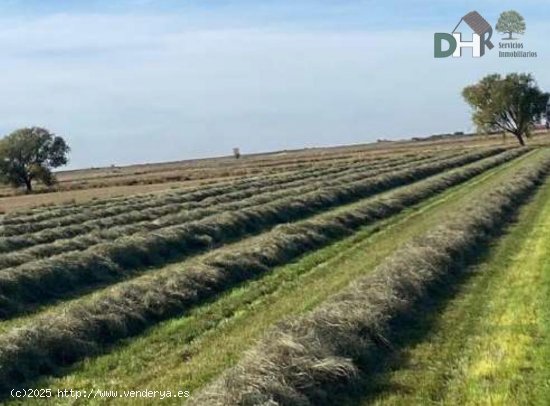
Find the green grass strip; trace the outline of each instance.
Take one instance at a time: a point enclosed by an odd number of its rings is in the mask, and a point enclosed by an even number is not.
[[[461,270],[506,222],[508,218],[528,196],[533,194],[550,169],[550,155],[547,151],[507,180],[494,184],[495,189],[455,212],[439,226],[397,251],[370,275],[360,278],[344,290],[305,316],[293,319],[269,332],[255,349],[249,352],[242,362],[196,397],[193,404],[225,405],[242,404],[318,405],[331,404],[345,385],[351,386],[359,381],[357,377],[368,376],[368,372],[379,368],[377,359],[389,345],[387,340],[393,330],[402,328],[397,319],[409,315],[421,299],[425,298],[430,287],[450,280],[453,273]]]
[[[392,368],[378,377],[370,390],[379,395],[367,397],[363,404],[390,405],[415,404],[441,404],[546,405],[550,403],[550,368],[548,362],[550,355],[550,218],[550,182],[548,182],[535,198],[522,212],[517,222],[490,252],[486,259],[472,270],[472,275],[452,300],[447,303],[441,313],[428,323],[431,327],[422,340],[403,349],[393,362]]]
[[[258,280],[250,282],[221,296],[218,300],[195,309],[186,317],[166,322],[109,354],[83,362],[64,378],[41,380],[35,386],[59,388],[70,387],[83,389],[93,386],[120,390],[130,387],[144,385],[155,389],[183,387],[196,391],[225,368],[234,364],[242,352],[270,325],[284,317],[309,310],[334,293],[346,286],[351,280],[373,268],[394,250],[396,246],[440,223],[449,211],[460,208],[469,200],[472,193],[483,194],[495,180],[505,179],[526,157],[495,168],[462,185],[451,188],[437,196],[388,220],[366,228],[349,238],[308,255],[296,263],[280,268]]]

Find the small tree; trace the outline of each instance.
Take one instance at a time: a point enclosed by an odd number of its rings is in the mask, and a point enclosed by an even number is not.
[[[510,36],[507,38],[503,38],[506,40],[513,40],[512,33],[520,34],[524,34],[526,27],[525,21],[523,17],[515,11],[511,10],[510,11],[506,11],[501,14],[497,23],[495,27],[498,32],[502,33],[506,33]]]
[[[238,148],[233,148],[233,154],[236,159],[239,159],[241,156],[240,149]]]
[[[69,148],[64,139],[51,133],[43,128],[33,127],[16,130],[0,141],[0,178],[15,187],[25,186],[27,193],[32,192],[32,180],[39,180],[50,187],[56,180],[51,169],[67,164]]]
[[[498,131],[508,132],[514,134],[521,145],[525,145],[524,136],[529,136],[535,122],[540,115],[545,109],[549,95],[541,91],[530,74],[521,74],[513,73],[503,77],[498,74],[488,75],[477,84],[466,87],[463,91],[463,97],[473,108],[473,120],[481,132]]]

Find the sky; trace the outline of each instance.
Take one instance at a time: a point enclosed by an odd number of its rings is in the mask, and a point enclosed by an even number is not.
[[[242,153],[371,142],[380,139],[400,139],[446,132],[473,131],[469,108],[460,96],[463,87],[490,73],[531,72],[542,89],[550,90],[550,4],[545,0],[488,0],[484,1],[414,0],[215,0],[91,0],[87,1],[49,0],[3,0],[0,4],[0,134],[7,134],[20,127],[42,126],[64,137],[72,148],[69,168],[80,168],[175,160],[232,154],[232,147],[239,147]],[[475,9],[494,26],[501,12],[514,9],[524,16],[528,30],[521,39],[526,50],[537,51],[538,58],[499,58],[496,47],[481,58],[472,58],[467,50],[462,58],[433,58],[433,33],[451,31],[463,15]],[[494,32],[492,40],[496,45],[503,35]]]

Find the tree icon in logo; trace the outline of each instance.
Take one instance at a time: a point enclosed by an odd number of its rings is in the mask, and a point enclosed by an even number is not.
[[[524,34],[526,27],[525,21],[523,17],[517,11],[509,10],[511,11],[506,11],[501,14],[495,27],[498,32],[502,33],[506,33],[510,36],[502,39],[506,40],[512,40],[517,39],[512,37],[512,33],[520,34]]]

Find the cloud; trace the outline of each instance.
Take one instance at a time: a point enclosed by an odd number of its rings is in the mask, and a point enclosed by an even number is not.
[[[43,125],[67,137],[72,147],[72,165],[76,167],[180,159],[231,153],[231,147],[238,146],[245,152],[320,145],[332,145],[467,129],[470,125],[467,108],[460,98],[460,88],[491,71],[527,70],[534,72],[542,85],[550,83],[546,68],[548,47],[543,40],[549,33],[545,25],[531,24],[528,28],[529,46],[537,49],[542,56],[536,60],[499,60],[494,53],[481,59],[433,60],[432,29],[346,30],[275,27],[228,28],[204,26],[198,27],[185,16],[166,14],[153,15],[66,13],[26,19],[11,18],[0,22],[0,50],[3,56],[3,71],[0,77],[0,130],[6,132],[23,125]]]

